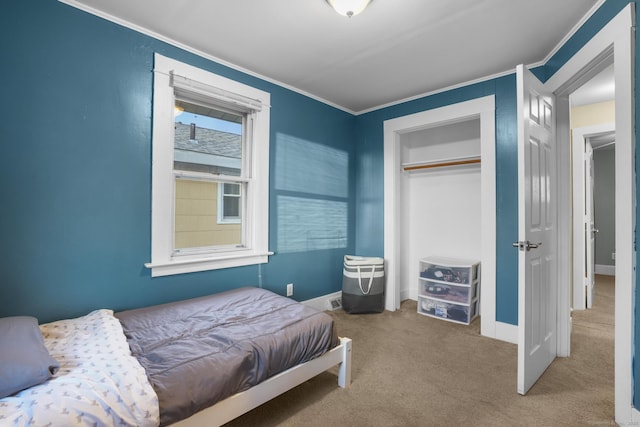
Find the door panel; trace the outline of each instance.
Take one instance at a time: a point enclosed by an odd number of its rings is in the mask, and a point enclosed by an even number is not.
[[[593,198],[594,190],[594,157],[592,145],[589,141],[585,141],[585,153],[584,157],[585,177],[585,222],[586,272],[586,308],[592,308],[594,291],[595,291],[595,236],[598,230],[595,228],[594,207],[594,202]]]
[[[518,328],[518,393],[525,394],[543,373],[556,356],[556,311],[557,303],[556,262],[557,230],[555,164],[555,127],[554,98],[552,93],[545,93],[544,85],[529,71],[520,65],[517,69],[518,103],[518,203],[519,226],[517,247],[519,251],[518,264],[519,273],[518,288],[519,295],[518,302],[519,323]]]

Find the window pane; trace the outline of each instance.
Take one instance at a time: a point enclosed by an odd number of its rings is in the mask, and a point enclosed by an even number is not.
[[[177,179],[175,195],[175,224],[174,249],[226,246],[239,246],[243,245],[242,226],[239,209],[241,197],[237,196],[229,197],[235,201],[236,210],[235,217],[239,220],[233,223],[219,223],[218,218],[218,202],[218,189],[223,187],[217,182]],[[224,211],[228,206],[225,200]]]
[[[236,196],[224,196],[224,206],[223,213],[225,219],[240,219],[240,198]]]
[[[240,184],[226,183],[224,185],[224,194],[227,195],[239,195],[240,193]]]
[[[238,114],[200,105],[182,100],[177,99],[175,103],[174,164],[174,170],[202,172],[235,176],[241,176],[243,116]]]

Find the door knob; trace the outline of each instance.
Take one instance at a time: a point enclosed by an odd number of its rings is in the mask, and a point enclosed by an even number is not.
[[[542,242],[536,243],[531,243],[531,242],[527,240],[528,241],[519,241],[513,242],[512,246],[517,247],[519,250],[524,251],[524,250],[529,251],[530,249],[534,249],[537,248],[542,245]]]

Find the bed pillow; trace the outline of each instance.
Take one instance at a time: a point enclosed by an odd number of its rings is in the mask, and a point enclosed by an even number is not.
[[[12,317],[0,318],[0,398],[4,398],[22,390],[47,381],[59,369],[59,364],[49,353],[46,347],[36,318],[27,316],[16,316]]]

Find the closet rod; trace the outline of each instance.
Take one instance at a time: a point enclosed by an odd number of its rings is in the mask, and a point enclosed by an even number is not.
[[[462,165],[469,164],[480,163],[482,159],[476,158],[477,159],[459,160],[442,162],[411,166],[405,166],[404,169],[406,171],[431,168],[450,166]]]

